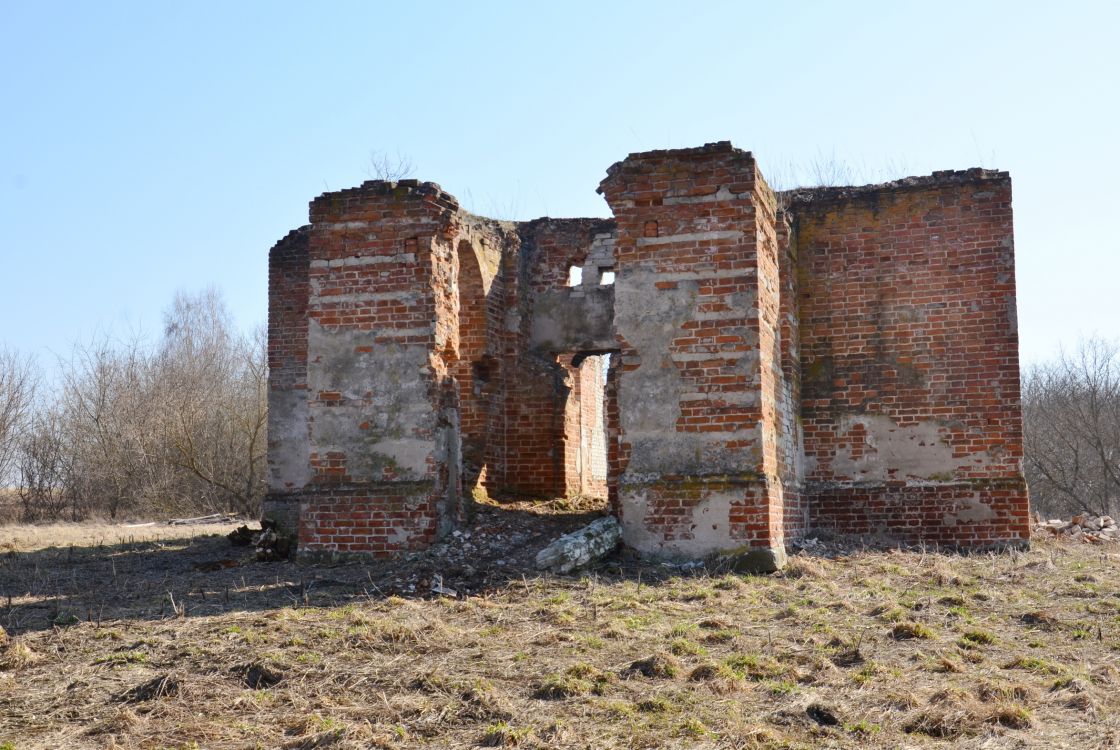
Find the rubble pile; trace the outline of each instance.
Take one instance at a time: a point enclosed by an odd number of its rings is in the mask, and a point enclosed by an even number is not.
[[[1111,516],[1096,516],[1089,514],[1079,514],[1072,517],[1068,522],[1060,519],[1038,520],[1037,527],[1038,531],[1047,532],[1058,537],[1064,537],[1089,543],[1101,543],[1120,542],[1120,528]]]
[[[255,548],[255,556],[258,561],[277,561],[289,559],[293,550],[293,538],[278,533],[274,522],[266,519],[261,523],[262,529],[254,530],[244,525],[226,535],[229,540],[234,546],[251,546]]]

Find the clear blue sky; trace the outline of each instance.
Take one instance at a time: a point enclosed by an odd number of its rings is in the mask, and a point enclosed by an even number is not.
[[[725,138],[753,152],[770,175],[822,159],[846,162],[866,181],[975,165],[1009,170],[1014,180],[1021,332],[1024,361],[1048,357],[1083,334],[1120,335],[1120,188],[1120,57],[1118,4],[1105,2],[767,3],[538,3],[22,2],[0,0],[0,343],[37,353],[44,363],[97,330],[156,330],[175,291],[218,286],[245,327],[265,320],[267,249],[289,229],[304,223],[310,198],[367,180],[370,151],[400,152],[415,162],[415,177],[437,181],[475,211],[519,218],[608,214],[595,188],[609,165],[635,150],[690,146]]]

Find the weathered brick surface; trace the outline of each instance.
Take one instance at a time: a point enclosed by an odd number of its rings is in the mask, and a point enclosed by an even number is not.
[[[777,389],[782,378],[779,339],[779,280],[774,197],[762,179],[752,156],[723,143],[700,148],[635,154],[611,168],[600,187],[617,220],[615,322],[620,345],[622,375],[619,384],[619,508],[626,541],[651,553],[700,555],[742,546],[782,549],[784,529],[781,480],[778,474]]]
[[[534,350],[530,347],[533,300],[540,295],[567,290],[571,266],[583,266],[598,235],[610,234],[614,222],[596,219],[541,219],[518,226],[519,256],[506,281],[510,294],[506,301],[507,309],[516,326],[511,325],[503,357],[509,376],[503,380],[504,444],[504,474],[496,489],[499,494],[515,494],[542,497],[553,497],[579,493],[585,481],[578,469],[583,465],[568,455],[579,446],[579,430],[572,427],[567,415],[570,409],[578,409],[580,391],[566,368],[574,352]],[[600,388],[586,395],[592,399],[602,399]],[[568,355],[564,364],[557,361],[557,354]]]
[[[269,255],[269,311],[268,315],[269,415],[268,429],[269,491],[264,501],[263,514],[289,532],[297,528],[299,493],[309,479],[306,369],[307,363],[308,252],[309,226],[291,232],[271,249]]]
[[[388,555],[425,546],[461,520],[477,487],[497,496],[607,495],[629,545],[656,555],[747,554],[753,567],[779,566],[786,541],[822,529],[970,548],[1020,544],[1027,539],[1027,504],[1022,472],[1010,184],[1006,174],[971,170],[872,186],[771,193],[752,155],[721,142],[699,148],[634,154],[611,168],[601,186],[615,219],[545,219],[515,224],[472,216],[434,183],[376,181],[314,200],[310,225],[284,238],[270,253],[270,491],[264,512],[298,528],[301,555]],[[581,284],[568,285],[572,266],[584,269]]]
[[[970,170],[866,188],[817,190],[792,197],[799,267],[803,420],[811,524],[847,532],[874,533],[969,546],[998,542],[1015,543],[1028,539],[1025,486],[1021,474],[1022,450],[1010,180],[1006,173]]]

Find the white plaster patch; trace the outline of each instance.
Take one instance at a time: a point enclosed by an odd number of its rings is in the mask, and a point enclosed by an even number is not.
[[[961,499],[958,503],[956,510],[943,516],[943,524],[947,525],[960,524],[978,524],[996,518],[997,514],[991,506],[983,501],[978,494],[974,494],[971,498]]]
[[[620,520],[625,543],[643,553],[656,556],[690,558],[700,558],[716,552],[726,551],[741,546],[741,542],[732,542],[730,535],[730,507],[738,495],[724,492],[710,492],[692,508],[690,528],[692,539],[665,540],[663,531],[648,528],[646,521],[649,509],[648,492],[645,488],[631,488],[623,490],[620,494],[622,509]]]
[[[912,426],[900,426],[886,415],[843,415],[840,420],[838,439],[852,441],[859,437],[856,427],[862,427],[863,441],[858,458],[852,457],[858,452],[847,446],[838,448],[831,462],[832,473],[853,479],[882,481],[918,479],[950,479],[955,470],[985,465],[988,458],[985,453],[976,453],[961,457],[954,457],[952,447],[942,439],[942,424],[934,420],[927,420]]]
[[[406,471],[418,476],[423,476],[428,472],[427,459],[433,452],[433,441],[410,438],[384,439],[369,446],[372,451],[392,459],[395,464]]]
[[[685,242],[698,242],[725,239],[737,239],[743,237],[744,233],[739,230],[716,230],[709,231],[652,237],[643,237],[637,238],[636,243],[638,247]]]

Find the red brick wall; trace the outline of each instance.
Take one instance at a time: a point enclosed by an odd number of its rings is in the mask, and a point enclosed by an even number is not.
[[[371,182],[355,189],[324,195],[312,203],[308,319],[310,357],[308,368],[312,485],[303,494],[299,540],[301,555],[352,553],[383,555],[428,544],[452,523],[458,511],[459,484],[456,397],[448,368],[459,348],[454,246],[459,230],[457,202],[433,184],[404,181],[397,183]]]
[[[434,539],[434,520],[441,512],[429,482],[413,483],[402,482],[320,488],[302,505],[299,530],[299,554],[306,559],[320,556],[360,556],[388,557],[400,552],[426,548]]]
[[[794,191],[778,206],[750,154],[720,142],[699,148],[636,154],[613,166],[600,187],[617,219],[540,220],[514,225],[471,216],[434,183],[372,182],[313,201],[310,226],[285,237],[270,253],[270,491],[264,511],[293,525],[299,501],[301,554],[388,554],[427,545],[463,517],[464,495],[479,485],[496,495],[608,494],[630,544],[643,551],[676,556],[757,549],[777,564],[784,541],[820,529],[958,546],[998,546],[1028,539],[1026,488],[1023,480],[1010,184],[1006,174],[971,170],[875,186]],[[555,294],[567,286],[569,269],[586,261],[596,274],[614,263],[614,343],[604,327],[611,297],[606,291]],[[597,298],[596,317],[580,318],[596,337],[549,338],[583,296]],[[599,358],[573,360],[613,351],[605,383]],[[595,351],[543,351],[556,343]],[[537,313],[546,335],[533,339]]]
[[[474,250],[468,242],[460,242],[458,249],[457,291],[459,300],[458,329],[459,344],[458,358],[452,369],[459,389],[459,421],[462,439],[464,482],[465,490],[470,491],[480,482],[486,482],[486,450],[490,432],[490,415],[498,363],[495,358],[487,356],[488,330],[487,298],[480,265]]]
[[[618,222],[615,322],[621,344],[621,377],[618,387],[619,423],[619,504],[626,541],[644,551],[665,554],[702,554],[737,547],[782,547],[781,487],[776,478],[778,446],[773,427],[762,422],[778,408],[775,392],[780,375],[778,261],[772,197],[750,155],[721,142],[700,148],[636,154],[613,166],[600,187]]]
[[[308,276],[308,243],[310,227],[306,226],[291,232],[276,244],[269,252],[268,356],[269,376],[269,389],[275,391],[306,388]]]
[[[308,254],[309,226],[291,231],[269,251],[268,357],[269,373],[269,490],[264,502],[263,516],[279,523],[285,531],[294,531],[298,524],[298,492],[307,481],[307,413],[306,390],[307,360],[307,316],[309,259]]]
[[[607,498],[606,415],[605,395],[606,358],[600,355],[585,357],[578,369],[579,433],[580,459],[579,473],[580,479],[580,493],[588,497]]]
[[[567,496],[607,497],[604,395],[604,373],[601,356],[583,357],[573,364],[573,355],[563,355],[559,359],[565,371],[565,382],[569,390],[564,413],[563,440],[565,484]]]
[[[542,219],[519,225],[520,252],[508,266],[503,280],[507,292],[505,303],[507,314],[514,315],[518,326],[505,339],[499,409],[503,411],[500,454],[504,457],[502,479],[490,483],[489,489],[500,495],[524,495],[547,498],[579,493],[581,482],[574,457],[570,462],[565,447],[567,443],[566,418],[573,389],[564,366],[556,361],[556,352],[533,352],[529,347],[533,295],[567,287],[570,266],[583,264],[595,235],[613,229],[613,221],[597,219]]]
[[[976,170],[911,179],[891,186],[813,191],[794,200],[790,210],[796,217],[803,386],[803,419],[811,525],[845,532],[882,533],[898,538],[964,545],[1023,540],[1028,538],[1027,508],[1021,470],[1022,449],[1010,181],[1006,174]]]

